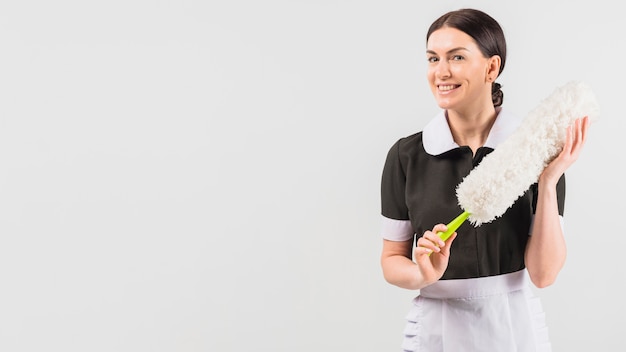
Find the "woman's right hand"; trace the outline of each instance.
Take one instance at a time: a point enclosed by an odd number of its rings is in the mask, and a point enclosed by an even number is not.
[[[430,231],[426,231],[417,241],[417,245],[413,251],[413,260],[418,266],[424,280],[429,284],[434,283],[442,277],[448,265],[451,245],[457,235],[455,231],[445,243],[436,233],[448,230],[445,224],[438,224]]]

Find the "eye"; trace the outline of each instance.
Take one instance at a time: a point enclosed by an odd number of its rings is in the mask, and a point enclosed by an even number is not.
[[[427,60],[429,63],[433,63],[439,61],[439,59],[437,57],[433,56],[429,56],[427,59]]]
[[[464,57],[461,55],[453,55],[451,58],[452,61],[460,61],[464,60]]]

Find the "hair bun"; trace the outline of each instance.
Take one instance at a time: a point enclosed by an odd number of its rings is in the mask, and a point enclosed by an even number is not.
[[[492,84],[492,101],[494,106],[497,107],[501,106],[503,102],[503,93],[501,89],[501,84],[495,82],[493,83]]]

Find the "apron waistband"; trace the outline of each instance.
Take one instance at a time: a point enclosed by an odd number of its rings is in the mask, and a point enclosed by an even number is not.
[[[510,292],[520,290],[528,286],[529,281],[527,271],[528,270],[524,269],[516,272],[494,276],[466,279],[440,280],[426,287],[420,289],[420,296],[438,299],[482,297]]]

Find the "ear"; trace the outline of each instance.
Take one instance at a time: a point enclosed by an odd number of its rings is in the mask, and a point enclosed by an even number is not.
[[[495,55],[490,58],[489,58],[486,69],[486,81],[489,82],[494,82],[498,76],[499,74],[501,63],[501,58],[499,55]]]

